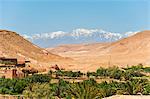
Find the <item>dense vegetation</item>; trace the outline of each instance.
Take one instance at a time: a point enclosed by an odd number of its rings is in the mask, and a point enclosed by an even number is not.
[[[54,72],[58,78],[58,76],[59,76],[63,77],[61,76],[66,77],[80,77],[84,74],[79,71],[75,72],[71,71],[67,71],[57,70],[58,71]]]
[[[117,67],[107,68],[100,68],[95,72],[88,72],[85,74],[81,73],[80,71],[76,72],[70,71],[59,70],[55,72],[50,71],[48,74],[36,74],[20,79],[7,79],[1,78],[0,81],[0,94],[6,94],[17,95],[22,94],[26,97],[30,98],[31,99],[33,98],[38,99],[55,99],[56,97],[61,98],[70,99],[74,98],[75,99],[98,99],[118,94],[125,95],[138,95],[136,94],[150,95],[150,85],[149,76],[147,72],[150,72],[150,68],[149,67],[145,67],[145,68],[141,65],[137,65],[139,66],[134,66],[126,68],[121,69]],[[62,78],[64,77],[77,78],[85,77],[88,79],[81,81],[72,83]],[[95,80],[100,79],[105,79],[112,79],[111,81],[107,80],[106,81],[98,82]],[[55,75],[58,82],[54,83],[51,82],[55,79],[55,77],[52,76]]]

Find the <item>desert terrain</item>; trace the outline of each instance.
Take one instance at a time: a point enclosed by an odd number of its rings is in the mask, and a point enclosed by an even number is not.
[[[22,72],[25,70],[23,78],[14,78],[12,79],[2,78],[0,83],[1,89],[0,93],[2,94],[0,98],[8,98],[15,99],[19,97],[52,97],[54,98],[67,97],[71,95],[74,97],[79,97],[83,95],[94,95],[94,97],[98,97],[104,99],[149,99],[149,96],[144,95],[149,95],[150,91],[149,92],[150,81],[149,77],[150,67],[146,67],[150,65],[150,31],[146,31],[140,32],[130,37],[122,39],[118,41],[114,42],[101,43],[87,44],[63,45],[59,46],[55,48],[46,48],[48,49],[41,48],[33,44],[18,34],[14,32],[5,30],[0,30],[0,57],[16,57],[19,61],[23,60],[27,60],[31,61],[30,67],[36,69],[39,71],[30,73],[30,68],[26,68],[21,70]],[[9,69],[6,64],[3,70],[5,74],[8,68]],[[43,92],[48,93],[43,96]],[[15,74],[19,76],[19,72]],[[20,69],[20,67],[18,67],[18,72]],[[133,67],[127,67],[131,65]],[[43,69],[48,71],[42,71]],[[82,93],[79,96],[78,93]],[[46,96],[50,94],[52,96]],[[117,67],[112,67],[115,65]],[[92,97],[88,99],[93,99]]]
[[[57,54],[64,57],[69,57],[75,60],[77,66],[68,67],[71,69],[79,69],[84,71],[88,71],[92,70],[93,71],[100,67],[101,65],[102,67],[115,66],[124,67],[134,65],[140,64],[140,63],[144,65],[150,65],[150,31],[142,31],[144,32],[140,32],[130,37],[122,39],[118,41],[110,43],[104,43],[86,44],[81,44],[67,45],[63,45],[53,48],[48,48],[46,49],[52,53]]]
[[[32,66],[40,69],[41,68],[45,68],[47,69],[53,65],[57,64],[60,68],[63,68],[67,70],[79,70],[84,72],[91,71],[95,71],[97,68],[102,67],[116,66],[123,67],[140,64],[140,63],[146,66],[146,65],[150,65],[150,31],[146,31],[140,32],[130,37],[126,38],[120,40],[115,42],[111,42],[87,44],[77,44],[63,45],[53,48],[46,48],[46,49],[38,47],[22,37],[18,34],[14,32],[5,30],[1,30],[0,33],[0,53],[1,57],[16,57],[21,60],[23,59],[30,60],[32,64]]]

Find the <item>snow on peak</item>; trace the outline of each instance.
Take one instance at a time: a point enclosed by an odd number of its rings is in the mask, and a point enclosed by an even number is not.
[[[31,36],[25,35],[22,36],[26,39],[28,39],[32,41],[32,42],[37,41],[35,42],[39,42],[41,43],[42,41],[45,42],[45,40],[48,44],[50,42],[54,44],[55,43],[59,44],[64,43],[78,43],[91,42],[100,41],[98,42],[109,41],[115,41],[120,39],[123,38],[131,36],[139,32],[134,32],[130,31],[125,33],[118,33],[106,31],[102,29],[90,29],[82,28],[78,28],[76,29],[75,29],[70,32],[58,31],[54,32],[46,33],[35,34]],[[44,44],[45,44],[45,43],[42,43]]]
[[[127,37],[132,36],[138,33],[139,32],[141,31],[135,31],[137,32],[128,31],[130,32],[126,32],[125,35]]]
[[[71,36],[75,37],[86,36],[90,36],[96,32],[100,31],[97,29],[90,29],[78,28],[80,29],[76,29],[72,31]]]
[[[65,36],[66,32],[60,31],[55,31],[57,32],[44,33],[39,34],[35,34],[31,36],[25,35],[21,35],[26,39],[36,40],[41,39],[51,39],[58,38],[64,36]]]
[[[51,39],[56,38],[62,37],[66,35],[66,32],[60,31],[56,31],[58,32],[52,32],[50,36]]]

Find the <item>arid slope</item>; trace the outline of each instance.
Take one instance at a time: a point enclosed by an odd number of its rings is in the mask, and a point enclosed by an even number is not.
[[[76,60],[78,64],[78,65],[82,65],[78,68],[85,70],[85,71],[90,70],[94,70],[98,68],[100,66],[111,66],[116,65],[122,67],[120,66],[135,65],[141,63],[146,65],[150,65],[150,31],[142,31],[144,32],[140,32],[132,36],[115,42],[109,43],[104,43],[88,44],[70,45],[65,45],[54,48],[47,49],[52,53],[56,53],[59,55],[67,57],[70,57]]]
[[[69,59],[62,57],[58,55],[53,54],[44,49],[41,48],[33,44],[27,40],[22,37],[18,34],[14,32],[5,30],[0,30],[0,57],[14,57],[24,59],[22,58],[29,60],[34,64],[38,64],[39,65],[38,63],[45,63],[46,66],[49,63],[56,63],[68,61]]]

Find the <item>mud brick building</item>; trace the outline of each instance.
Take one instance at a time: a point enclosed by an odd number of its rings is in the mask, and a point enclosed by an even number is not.
[[[23,61],[25,60],[21,61],[18,61],[17,58],[12,58],[0,57],[0,78],[3,78],[1,77],[6,78],[20,78],[24,77],[24,75],[22,71],[21,72],[22,68],[23,68],[27,65],[25,64],[31,62],[29,61]]]

